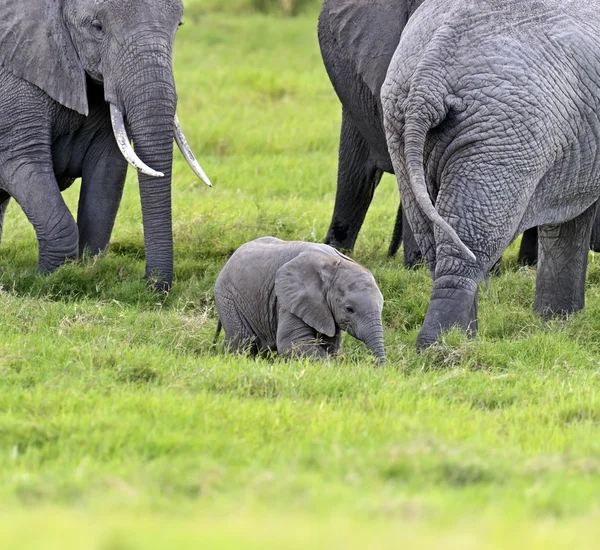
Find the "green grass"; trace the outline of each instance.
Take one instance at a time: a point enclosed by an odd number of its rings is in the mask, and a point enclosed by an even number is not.
[[[591,253],[585,313],[548,324],[531,314],[536,271],[516,266],[516,246],[507,251],[504,274],[481,290],[479,335],[472,342],[453,332],[433,351],[418,355],[413,346],[425,314],[431,284],[426,270],[406,271],[385,255],[399,198],[392,177],[383,180],[356,246],[355,258],[373,270],[386,299],[384,311],[388,365],[376,370],[364,346],[347,336],[340,359],[324,363],[250,359],[226,356],[211,344],[216,323],[212,289],[216,275],[232,251],[243,242],[269,233],[287,239],[323,240],[333,208],[340,109],[324,71],[317,46],[315,11],[291,19],[247,13],[231,4],[232,13],[213,13],[205,0],[191,3],[177,40],[176,61],[180,119],[193,148],[216,186],[209,190],[196,180],[178,154],[174,168],[176,286],[166,299],[148,292],[142,278],[144,267],[140,208],[135,176],[130,174],[108,256],[71,263],[48,277],[36,276],[37,247],[33,230],[16,205],[10,207],[0,254],[0,548],[121,549],[224,547],[271,548],[469,548],[521,546],[525,548],[594,547],[600,533],[600,259]],[[74,209],[79,191],[76,184],[64,197]]]

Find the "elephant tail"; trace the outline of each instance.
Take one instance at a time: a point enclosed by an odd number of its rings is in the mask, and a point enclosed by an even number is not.
[[[427,131],[436,124],[426,124],[428,116],[423,114],[430,109],[415,98],[409,98],[409,105],[406,111],[404,131],[404,152],[410,184],[419,208],[426,217],[443,231],[461,251],[467,259],[475,262],[476,258],[472,251],[465,245],[456,232],[440,215],[435,208],[428,191],[424,171],[424,153]],[[435,113],[434,117],[438,117],[440,113]]]
[[[213,345],[216,345],[219,335],[222,329],[222,324],[220,319],[219,317],[218,321],[215,334],[213,341]]]

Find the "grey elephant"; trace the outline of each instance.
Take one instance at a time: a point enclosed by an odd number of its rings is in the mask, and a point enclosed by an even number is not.
[[[381,93],[387,141],[409,221],[434,279],[431,300],[416,345],[425,348],[437,340],[441,332],[455,325],[470,332],[477,329],[477,294],[479,282],[512,240],[527,228],[539,226],[539,253],[534,310],[544,315],[564,314],[582,309],[590,234],[600,190],[600,35],[600,13],[596,4],[585,0],[562,1],[556,0],[426,0],[409,21],[389,68]]]
[[[343,250],[352,250],[383,172],[394,173],[394,168],[388,151],[384,129],[380,92],[388,67],[406,24],[424,0],[325,0],[319,17],[318,36],[324,64],[334,88],[342,104],[342,122],[340,136],[336,198],[331,222],[325,238],[326,243]],[[404,265],[412,268],[421,261],[421,253],[408,223],[403,222],[402,204],[400,205],[388,254],[394,255],[404,239]],[[532,227],[523,234],[518,260],[525,264],[534,264],[537,258],[537,229]]]
[[[0,222],[10,197],[16,200],[35,229],[38,241],[40,271],[52,271],[68,258],[75,258],[85,247],[95,254],[107,248],[122,194],[128,162],[139,170],[147,275],[156,277],[158,288],[169,287],[173,276],[173,253],[171,207],[171,174],[174,137],[194,171],[210,184],[191,152],[176,117],[176,96],[172,64],[172,50],[176,32],[184,11],[180,0],[3,0],[0,33]],[[80,176],[82,180],[76,223],[61,197],[61,192]],[[135,153],[130,144],[130,137],[135,145]]]
[[[267,350],[277,351],[284,356],[297,355],[321,358],[336,354],[341,344],[341,331],[346,331],[364,342],[380,363],[385,361],[382,321],[383,298],[373,276],[368,270],[328,245],[294,241],[285,241],[272,237],[264,237],[246,243],[237,249],[224,266],[216,281],[214,292],[219,318],[216,338],[223,326],[226,346],[231,351],[249,350],[254,354]]]

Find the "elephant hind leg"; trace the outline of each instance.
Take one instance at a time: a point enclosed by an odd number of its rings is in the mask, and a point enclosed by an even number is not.
[[[353,121],[351,115],[343,108],[339,151],[337,184],[335,204],[331,222],[324,242],[338,249],[352,251],[372,200],[376,188],[382,177],[382,171],[377,168],[371,159],[369,146]]]
[[[596,211],[596,203],[577,217],[564,223],[556,225],[539,226],[539,251],[536,285],[536,296],[533,309],[544,317],[567,314],[584,309],[584,296],[588,254],[592,224]]]
[[[518,257],[519,264],[524,265],[536,265],[538,258],[538,230],[536,226],[525,231],[522,236]]]
[[[236,309],[227,310],[227,315],[220,315],[220,321],[225,332],[224,345],[224,350],[230,353],[240,353],[238,354],[250,353],[250,355],[255,356],[257,352],[256,336],[252,331]]]
[[[256,339],[254,335],[245,333],[236,333],[231,337],[225,336],[224,348],[228,353],[248,354],[253,357],[257,355],[258,351],[258,347],[256,343]]]
[[[404,266],[408,269],[412,269],[416,268],[423,263],[423,257],[412,230],[409,224],[404,211],[402,211],[401,216],[403,220],[403,234]]]
[[[459,328],[473,335],[477,332],[478,288],[477,280],[473,278],[450,275],[445,275],[435,279],[433,286],[431,298],[425,320],[417,339],[417,349],[425,349],[436,342],[441,333],[454,327]]]
[[[590,249],[596,252],[600,252],[600,212],[597,211],[592,224],[592,228],[590,242]],[[599,205],[598,201],[596,204]]]
[[[0,244],[2,241],[5,215],[8,205],[10,201],[10,195],[4,191],[0,191]]]

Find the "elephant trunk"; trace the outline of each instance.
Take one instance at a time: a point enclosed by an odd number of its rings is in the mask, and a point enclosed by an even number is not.
[[[359,339],[364,342],[367,347],[374,355],[378,364],[384,364],[385,358],[383,328],[380,314],[377,314],[370,317],[370,319],[365,322],[358,333]]]
[[[123,94],[123,104],[129,131],[129,136],[133,141],[136,155],[142,163],[152,168],[158,175],[139,168],[139,184],[141,200],[146,262],[146,277],[151,278],[158,289],[165,291],[171,287],[173,276],[173,247],[171,193],[171,179],[173,156],[174,125],[176,106],[176,94],[170,57],[162,51],[140,53],[146,61],[138,62],[138,71],[130,77]]]

